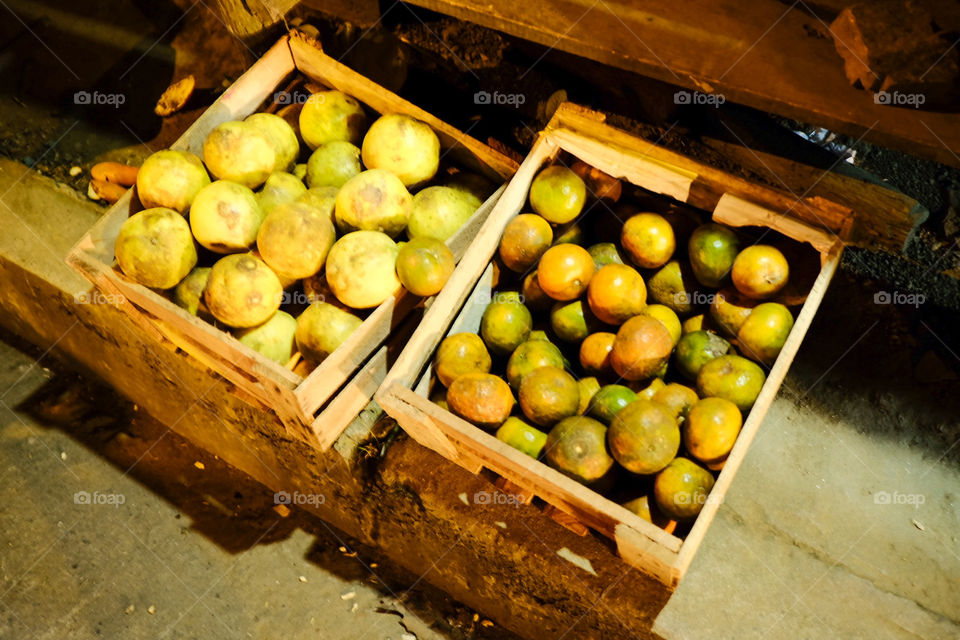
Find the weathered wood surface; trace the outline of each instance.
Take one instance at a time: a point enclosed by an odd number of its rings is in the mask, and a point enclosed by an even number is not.
[[[706,2],[593,2],[589,0],[555,0],[545,3],[519,3],[508,0],[412,0],[414,4],[626,70],[633,71],[695,91],[722,94],[724,99],[826,127],[851,136],[927,157],[954,166],[960,166],[960,120],[954,113],[921,111],[910,108],[895,108],[875,103],[873,94],[851,87],[845,76],[843,61],[834,48],[826,20],[809,13],[800,5],[764,0],[744,4],[722,0]]]

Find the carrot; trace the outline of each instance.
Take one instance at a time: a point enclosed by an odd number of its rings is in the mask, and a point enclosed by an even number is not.
[[[93,166],[91,170],[91,176],[96,180],[103,181],[126,186],[132,186],[136,181],[139,168],[133,167],[115,162],[102,162]]]
[[[101,198],[111,203],[117,202],[127,191],[127,187],[107,181],[94,178],[90,183],[95,193]]]

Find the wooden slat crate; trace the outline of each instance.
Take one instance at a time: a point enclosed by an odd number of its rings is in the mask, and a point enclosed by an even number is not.
[[[120,227],[127,218],[141,208],[132,188],[72,249],[67,262],[116,302],[139,326],[158,339],[171,342],[235,385],[237,393],[252,403],[273,410],[292,434],[322,449],[328,448],[369,400],[387,370],[386,349],[381,347],[404,317],[423,301],[403,291],[374,309],[345,343],[305,377],[269,360],[207,322],[190,315],[159,294],[126,278],[116,267],[114,247]],[[189,127],[172,148],[190,151],[202,157],[202,144],[208,133],[223,121],[241,119],[261,108],[275,93],[287,86],[290,78],[299,73],[311,82],[348,93],[376,113],[403,113],[429,124],[439,137],[443,158],[461,169],[478,172],[500,185],[517,170],[515,162],[325,55],[317,42],[296,32],[282,38]],[[459,260],[491,210],[502,186],[447,243]]]
[[[488,468],[527,503],[534,495],[565,518],[554,518],[581,534],[588,527],[614,541],[621,559],[674,589],[687,569],[772,402],[836,271],[846,239],[853,233],[854,219],[851,210],[821,198],[799,199],[779,191],[756,185],[655,145],[604,124],[601,115],[568,103],[561,106],[508,186],[444,290],[436,299],[377,393],[376,400],[414,439],[474,473]],[[463,331],[477,332],[485,301],[490,299],[494,255],[506,224],[525,207],[530,184],[541,168],[555,159],[562,151],[608,174],[649,191],[712,212],[713,220],[730,226],[766,227],[812,247],[820,256],[820,268],[786,342],[777,358],[703,509],[683,540],[677,537],[429,401],[432,356],[443,336]]]

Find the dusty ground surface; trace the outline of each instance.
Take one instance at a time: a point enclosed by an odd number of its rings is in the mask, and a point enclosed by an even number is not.
[[[106,388],[89,384],[48,357],[36,363],[41,354],[10,335],[0,335],[0,486],[4,525],[0,531],[0,638],[299,638],[423,640],[458,639],[510,639],[514,637],[383,558],[300,509],[283,516],[277,512],[274,493],[210,454],[191,445]]]

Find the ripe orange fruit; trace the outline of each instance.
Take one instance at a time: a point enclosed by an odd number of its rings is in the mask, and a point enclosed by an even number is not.
[[[521,290],[524,304],[532,311],[546,311],[553,305],[555,301],[544,293],[540,287],[538,278],[537,271],[533,271],[525,276]]]
[[[682,325],[676,313],[667,306],[659,304],[648,304],[640,314],[652,317],[663,323],[670,333],[675,346],[682,334]]]
[[[634,269],[626,265],[610,264],[601,268],[590,281],[587,298],[590,307],[599,320],[609,324],[618,325],[641,313],[646,305],[646,288],[642,276]]]
[[[424,297],[435,295],[443,288],[455,268],[455,260],[449,248],[441,241],[428,237],[419,237],[411,240],[403,245],[398,253],[396,266],[398,278],[403,286],[414,295]]]
[[[499,247],[499,254],[505,266],[511,270],[520,273],[524,272],[533,266],[553,243],[553,231],[549,223],[542,217],[535,214],[525,213],[517,216],[508,223],[502,235]]]
[[[610,355],[616,335],[608,332],[597,332],[587,336],[581,344],[579,352],[579,360],[585,371],[594,375],[608,376],[614,372],[610,363]]]
[[[742,416],[737,406],[727,399],[712,397],[697,401],[690,409],[682,431],[684,445],[691,455],[708,465],[715,464],[725,459],[737,440],[742,424]]]
[[[552,247],[545,252],[541,258],[538,268],[538,282],[543,292],[553,299],[561,301],[567,301],[576,299],[586,291],[595,272],[593,259],[587,250],[577,245],[571,244],[560,244]]]
[[[734,261],[731,274],[734,285],[740,292],[749,297],[757,299],[764,299],[774,295],[786,286],[789,275],[789,265],[783,253],[774,247],[767,245],[754,245],[744,249],[739,253]]]
[[[506,373],[509,384],[514,390],[518,389],[522,380],[525,376],[538,369],[547,366],[564,367],[564,358],[559,348],[551,342],[544,340],[528,340],[517,347],[510,356],[506,368]]]
[[[492,429],[497,427],[509,417],[514,405],[514,399],[508,384],[498,376],[487,373],[468,373],[455,379],[448,389],[446,399],[451,409],[455,414],[484,429]]]
[[[610,362],[615,372],[627,380],[633,381],[642,380],[656,375],[667,361],[673,349],[673,343],[669,332],[660,321],[648,316],[638,315],[625,322],[618,331],[611,352]]]
[[[639,213],[627,220],[621,231],[621,245],[637,265],[644,268],[657,268],[668,262],[674,253],[676,246],[676,241],[673,229],[664,217],[654,213]]]

